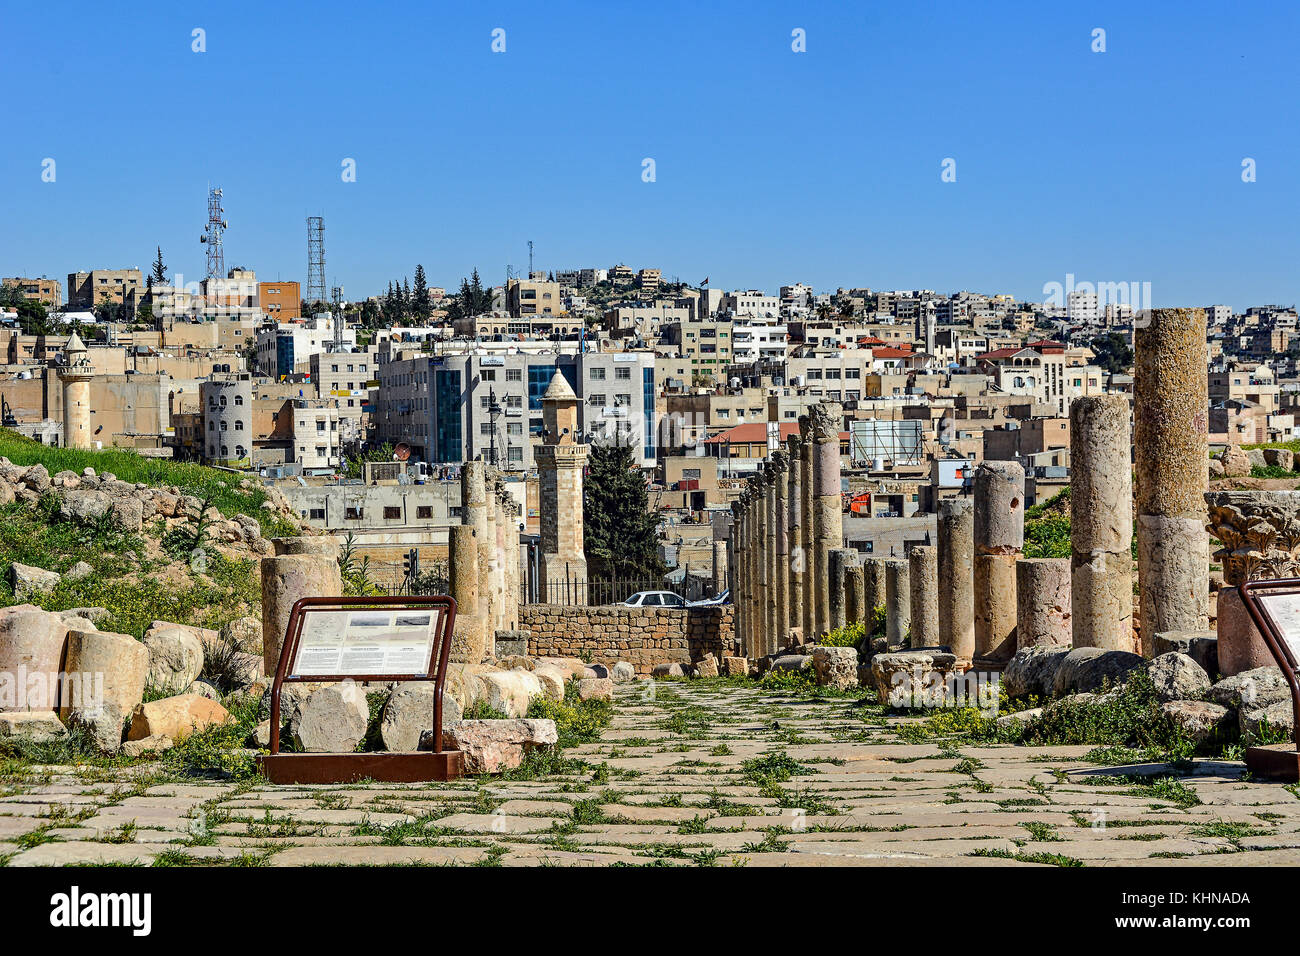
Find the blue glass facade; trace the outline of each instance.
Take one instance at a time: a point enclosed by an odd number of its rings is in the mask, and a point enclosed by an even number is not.
[[[655,398],[654,371],[653,367],[643,368],[643,400],[645,445],[644,450],[644,457],[652,460],[655,456]]]
[[[439,464],[458,464],[464,461],[462,424],[461,389],[461,374],[459,370],[431,368],[433,379],[434,416],[433,431],[434,444],[432,462]]]

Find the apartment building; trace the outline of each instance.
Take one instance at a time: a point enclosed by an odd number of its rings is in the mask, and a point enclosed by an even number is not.
[[[301,297],[300,284],[296,281],[286,281],[284,282],[259,282],[257,286],[258,303],[262,311],[275,322],[287,322],[301,317]]]
[[[558,369],[580,399],[579,422],[588,441],[618,440],[632,444],[643,467],[652,465],[655,458],[655,356],[650,351],[576,354],[488,354],[432,356],[402,350],[380,366],[375,421],[377,442],[406,442],[417,458],[435,464],[457,464],[480,456],[507,471],[531,471],[534,467],[533,447],[540,441],[543,426],[541,397]]]
[[[13,277],[0,279],[0,286],[11,286],[18,289],[26,300],[43,304],[49,309],[56,311],[61,309],[63,305],[63,286],[59,281],[42,277],[34,278]]]
[[[279,380],[296,373],[304,373],[310,370],[311,356],[331,350],[335,342],[335,333],[332,316],[327,312],[302,322],[280,323],[257,329],[255,344],[258,370],[264,375]],[[344,349],[350,351],[356,347],[356,329],[344,328],[341,336]]]
[[[563,310],[562,297],[560,283],[548,281],[511,279],[507,281],[506,294],[506,309],[512,318],[518,318],[539,315],[559,315]]]
[[[103,304],[118,304],[124,306],[128,317],[134,316],[146,291],[141,270],[137,268],[117,270],[98,269],[85,272],[75,272],[68,275],[68,308],[74,310],[89,310]]]
[[[733,322],[725,317],[680,320],[664,324],[660,330],[660,345],[676,346],[679,356],[689,363],[691,383],[710,383],[723,379],[727,366],[733,362]]]

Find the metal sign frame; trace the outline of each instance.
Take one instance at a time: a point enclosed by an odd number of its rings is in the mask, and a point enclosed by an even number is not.
[[[462,752],[442,749],[443,695],[457,608],[455,600],[447,595],[428,596],[332,597],[308,597],[297,600],[291,610],[271,692],[270,753],[259,757],[259,766],[273,783],[345,783],[367,778],[389,782],[413,782],[456,779],[461,774]],[[432,681],[434,686],[433,750],[416,752],[280,753],[279,739],[282,687],[287,683],[333,683],[348,680],[361,682]],[[307,612],[314,611],[345,611],[352,609],[432,610],[438,615],[429,657],[424,674],[368,674],[296,675],[287,673],[298,655]]]
[[[1293,712],[1294,727],[1292,743],[1246,748],[1245,759],[1248,768],[1257,775],[1292,781],[1300,781],[1300,673],[1300,658],[1284,637],[1282,627],[1269,610],[1265,598],[1278,594],[1300,594],[1300,577],[1246,582],[1238,588],[1244,606],[1281,670],[1290,690]]]

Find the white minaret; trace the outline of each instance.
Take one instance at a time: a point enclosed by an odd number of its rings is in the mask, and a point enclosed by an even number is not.
[[[58,375],[63,386],[63,429],[65,446],[72,448],[92,448],[90,409],[90,382],[95,374],[95,369],[90,363],[87,347],[74,329],[64,351],[62,363],[57,367]]]

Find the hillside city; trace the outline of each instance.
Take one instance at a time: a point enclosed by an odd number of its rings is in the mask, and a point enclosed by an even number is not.
[[[337,288],[311,298],[298,281],[270,281],[241,266],[188,283],[167,271],[160,248],[152,270],[93,268],[59,279],[17,276],[0,281],[3,425],[48,445],[64,445],[58,366],[75,329],[89,350],[92,447],[131,449],[145,456],[200,462],[239,472],[280,489],[307,526],[352,538],[392,578],[413,548],[430,559],[446,557],[447,526],[461,522],[459,467],[477,458],[499,469],[517,503],[525,536],[538,534],[537,446],[543,441],[542,395],[558,370],[579,398],[579,427],[588,441],[627,444],[648,484],[666,587],[691,601],[711,594],[713,543],[728,537],[732,502],[767,454],[798,429],[798,418],[823,400],[840,403],[845,546],[873,556],[898,556],[934,540],[937,503],[970,492],[974,469],[983,461],[1015,461],[1026,470],[1026,505],[1046,503],[1070,483],[1069,405],[1076,397],[1132,393],[1132,343],[1145,292],[1135,283],[1064,282],[1046,301],[1029,302],[996,292],[812,288],[799,282],[731,292],[667,278],[652,265],[538,269],[491,286],[477,274],[446,286],[429,285],[422,265],[375,296],[349,302]],[[1206,307],[1210,446],[1283,442],[1299,437],[1300,375],[1295,306]]]

